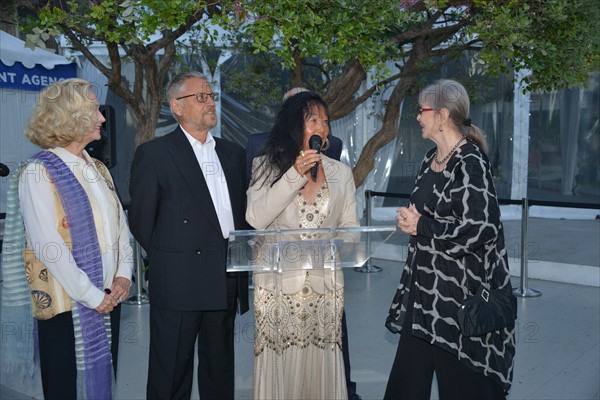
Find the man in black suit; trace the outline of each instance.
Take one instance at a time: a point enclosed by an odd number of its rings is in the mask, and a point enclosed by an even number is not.
[[[199,394],[202,399],[234,399],[234,321],[238,298],[240,314],[248,310],[247,276],[232,275],[225,272],[229,231],[236,229],[246,229],[245,214],[245,150],[236,144],[212,136],[208,131],[217,125],[215,103],[218,99],[205,76],[196,71],[176,75],[167,86],[166,94],[171,110],[179,125],[173,132],[138,146],[131,173],[129,220],[132,233],[149,256],[150,340],[147,399],[190,398],[193,378],[195,343],[198,339],[198,378]]]
[[[248,142],[246,148],[246,170],[248,185],[250,181],[252,172],[252,160],[264,154],[263,148],[269,136],[270,132],[261,132],[252,134],[248,138]],[[356,382],[351,381],[351,370],[348,346],[349,346],[347,330],[346,316],[345,309],[342,315],[342,348],[344,363],[345,374],[349,400],[360,400],[361,398],[356,392]],[[322,152],[329,157],[339,161],[341,157],[343,146],[342,140],[332,135],[330,130],[328,137],[329,143],[329,147]],[[292,96],[301,92],[308,91],[308,89],[298,87],[291,89],[283,95],[283,101]]]

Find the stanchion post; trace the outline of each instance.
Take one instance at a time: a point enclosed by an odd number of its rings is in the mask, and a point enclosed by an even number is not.
[[[141,247],[137,241],[133,238],[133,259],[135,271],[136,283],[136,294],[129,297],[125,302],[127,304],[134,304],[141,305],[149,303],[149,296],[143,293],[143,277],[142,270],[143,260],[141,254]]]
[[[365,193],[366,215],[366,225],[371,227],[372,215],[372,193],[370,190],[366,190]],[[377,272],[381,272],[383,268],[376,266],[372,265],[371,257],[370,257],[363,266],[353,268],[357,272],[370,273]],[[369,235],[367,238],[367,249],[370,255],[371,249],[371,240]]]
[[[527,198],[522,198],[522,217],[521,240],[521,268],[520,287],[516,288],[513,288],[513,294],[518,297],[538,297],[543,294],[539,291],[528,287],[528,217],[529,203]]]

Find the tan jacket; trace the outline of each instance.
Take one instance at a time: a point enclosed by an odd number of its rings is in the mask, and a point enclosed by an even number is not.
[[[299,229],[299,210],[295,198],[298,192],[307,183],[307,177],[299,175],[297,171],[292,166],[281,179],[272,186],[268,183],[263,185],[259,182],[252,185],[247,191],[248,203],[246,214],[247,222],[258,230],[283,229]],[[347,165],[322,155],[322,161],[325,173],[325,177],[330,193],[330,198],[328,214],[320,228],[341,227],[352,227],[359,226],[355,198],[355,186],[351,170]],[[326,287],[330,289],[343,286],[343,275],[341,271],[337,271],[335,277],[321,269],[314,269],[309,271],[311,284],[314,290],[320,293],[324,292]],[[281,291],[286,294],[297,293],[302,287],[307,273],[300,264],[298,270],[283,272],[281,279]],[[253,275],[255,285],[274,290],[278,283],[271,273],[255,273]],[[256,174],[263,157],[254,159],[253,166],[253,175]]]

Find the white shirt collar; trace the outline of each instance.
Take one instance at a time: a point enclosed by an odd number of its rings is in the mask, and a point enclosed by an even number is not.
[[[213,148],[215,147],[216,143],[212,135],[211,136],[210,130],[207,134],[207,137],[205,143],[202,143],[195,138],[190,134],[180,125],[180,127],[184,133],[186,137],[192,146],[193,146],[197,143],[201,146],[209,145],[212,149]]]
[[[60,147],[49,149],[49,150],[57,155],[64,161],[68,163],[74,163],[81,164],[83,167],[87,164],[93,163],[93,161],[85,149],[82,152],[83,159],[77,156],[64,148]]]

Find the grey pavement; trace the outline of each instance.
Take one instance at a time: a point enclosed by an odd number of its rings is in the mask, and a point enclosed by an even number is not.
[[[585,265],[600,267],[600,219],[588,220],[574,220],[533,218],[529,217],[528,226],[528,257],[535,260],[548,261],[559,263]],[[521,220],[510,220],[504,222],[506,243],[509,250],[509,255],[519,258],[517,254],[520,250],[521,236]]]
[[[541,298],[518,298],[517,349],[513,385],[508,399],[600,399],[600,284],[600,220],[588,220],[584,221],[531,218],[529,223],[530,273],[540,274],[548,279],[528,278],[528,286],[540,291]],[[345,270],[345,295],[352,368],[352,379],[357,382],[357,392],[366,400],[382,399],[399,337],[390,333],[384,327],[385,318],[400,277],[406,238],[397,232],[390,240],[390,247],[383,258],[374,259],[372,265],[382,267],[382,272],[362,273],[349,269]],[[144,399],[145,394],[148,348],[148,305],[125,305],[123,309],[118,379],[116,397],[125,400]],[[236,319],[236,399],[251,399],[253,354],[253,321],[251,312]],[[514,244],[514,254],[509,254],[514,287],[520,286],[520,221],[505,221],[507,243]],[[0,399],[27,399],[32,397],[9,390],[6,386],[10,382],[1,382]],[[431,398],[438,399],[437,390],[434,386]],[[195,387],[192,398],[199,398]],[[580,284],[566,283],[576,279]],[[577,278],[583,274],[585,279]]]

